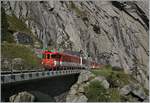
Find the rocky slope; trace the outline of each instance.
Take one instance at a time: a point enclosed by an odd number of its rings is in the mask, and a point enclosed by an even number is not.
[[[144,88],[134,79],[129,75],[128,74],[124,74],[123,71],[119,71],[114,69],[110,69],[112,68],[107,66],[97,70],[99,69],[91,71],[93,72],[87,71],[83,71],[81,72],[77,81],[70,89],[66,97],[66,102],[144,102],[148,102],[149,100],[148,90]]]
[[[19,25],[21,22],[26,24],[22,25],[25,29],[21,28],[17,29],[11,26],[8,28],[13,28],[13,33],[20,31],[31,35],[43,43],[43,47],[46,47],[66,49],[77,51],[83,50],[85,56],[88,54],[94,59],[101,63],[108,64],[122,68],[124,68],[125,73],[132,73],[135,78],[141,83],[144,83],[148,89],[148,58],[149,54],[148,47],[149,36],[148,32],[149,28],[148,21],[148,7],[143,9],[143,5],[147,5],[149,1],[135,2],[99,1],[88,1],[84,2],[74,1],[67,2],[69,1],[25,1],[21,2],[17,1],[6,1],[2,3],[2,4],[10,21],[10,19],[15,17],[20,20]],[[12,21],[8,22],[11,24]]]

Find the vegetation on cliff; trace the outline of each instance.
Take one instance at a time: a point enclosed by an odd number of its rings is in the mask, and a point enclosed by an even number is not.
[[[15,58],[20,58],[24,60],[24,62],[23,66],[28,68],[25,69],[29,69],[34,68],[39,66],[40,62],[40,61],[34,54],[34,53],[30,48],[23,45],[18,44],[18,45],[14,43],[4,43],[0,46],[2,46],[1,48],[2,58],[7,58],[7,59],[11,64],[11,60]]]
[[[113,68],[109,65],[107,65],[99,69],[93,70],[92,69],[92,73],[94,73],[96,77],[101,76],[105,77],[109,84],[109,88],[106,89],[101,82],[97,80],[93,81],[90,82],[89,86],[85,87],[85,94],[88,99],[89,102],[118,102],[133,101],[131,102],[141,100],[134,96],[133,94],[135,93],[130,93],[127,95],[122,95],[120,91],[121,89],[130,84],[138,84],[138,83],[131,75],[127,74],[125,74],[123,70],[118,70],[117,68]],[[143,87],[142,88],[142,84],[141,86],[135,86],[138,92],[139,87],[140,89],[141,87],[143,91],[140,91],[139,94],[143,92],[147,95],[148,90]],[[127,90],[123,92],[128,92],[128,90]],[[132,89],[134,88],[133,86]],[[136,91],[135,89],[134,91]]]

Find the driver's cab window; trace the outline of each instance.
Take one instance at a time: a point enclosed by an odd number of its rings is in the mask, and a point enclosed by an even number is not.
[[[47,59],[50,59],[50,54],[47,54]]]
[[[56,59],[60,59],[61,57],[61,55],[57,54],[53,54],[52,53],[51,58]]]

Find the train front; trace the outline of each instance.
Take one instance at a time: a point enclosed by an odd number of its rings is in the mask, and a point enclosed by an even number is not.
[[[59,53],[55,52],[44,51],[43,53],[42,64],[46,70],[54,70],[58,68],[60,64],[60,60],[61,56]]]

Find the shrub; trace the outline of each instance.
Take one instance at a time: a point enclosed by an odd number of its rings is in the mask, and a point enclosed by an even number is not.
[[[88,100],[88,102],[101,102],[108,101],[108,94],[109,94],[105,88],[103,87],[99,81],[95,81],[91,82],[89,86],[85,88],[86,93],[84,94],[87,96]]]
[[[28,69],[32,68],[31,67],[35,68],[33,67],[39,67],[40,60],[36,57],[30,48],[23,45],[18,45],[14,43],[9,44],[11,43],[3,43],[1,48],[2,52],[2,56],[5,58],[13,59],[14,58],[20,58],[24,59],[25,63],[25,65],[24,63],[25,67],[29,67]]]

